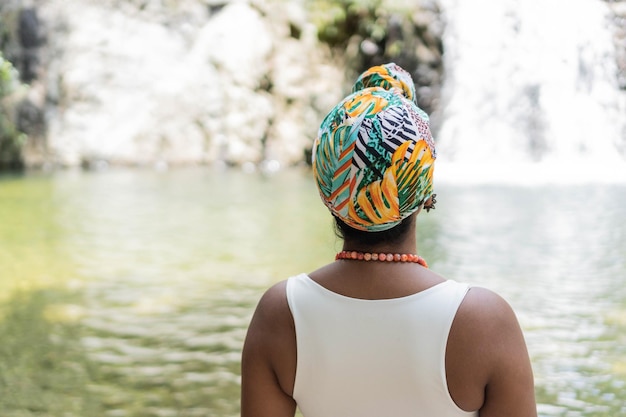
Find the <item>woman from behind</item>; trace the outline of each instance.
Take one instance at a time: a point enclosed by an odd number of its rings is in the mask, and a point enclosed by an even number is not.
[[[432,271],[417,253],[415,218],[424,209],[435,208],[432,180],[436,154],[427,115],[415,105],[415,89],[409,74],[393,63],[371,68],[358,78],[352,93],[331,110],[322,123],[313,151],[313,170],[322,200],[334,217],[338,233],[343,239],[343,249],[333,262],[310,273],[297,275],[273,286],[262,296],[249,327],[242,355],[241,416],[246,417],[293,417],[297,406],[305,417],[444,417],[467,416],[496,417],[536,417],[532,369],[522,333],[512,308],[499,296],[491,291],[444,278]]]

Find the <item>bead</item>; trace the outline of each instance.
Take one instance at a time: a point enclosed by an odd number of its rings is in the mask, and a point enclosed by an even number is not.
[[[390,262],[406,262],[417,263],[428,269],[428,263],[421,257],[415,254],[409,254],[375,253],[352,251],[341,251],[335,255],[335,260],[356,260]]]

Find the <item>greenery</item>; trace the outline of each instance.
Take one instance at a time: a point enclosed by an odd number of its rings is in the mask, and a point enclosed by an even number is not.
[[[26,139],[26,135],[18,130],[14,122],[14,107],[11,99],[13,94],[21,87],[17,71],[9,61],[4,58],[0,51],[0,170],[23,168],[22,154],[21,151]]]
[[[370,43],[370,48],[377,47],[378,52],[365,52],[366,55],[381,55],[390,59],[399,57],[402,52],[402,40],[414,34],[407,33],[407,22],[412,26],[412,10],[397,4],[392,0],[326,0],[309,2],[312,19],[318,30],[318,39],[336,49],[345,50],[353,40],[359,43],[364,40]],[[348,53],[360,52],[347,50]]]
[[[350,80],[369,67],[386,62],[394,62],[411,72],[415,82],[421,86],[428,86],[435,89],[427,95],[422,93],[418,98],[418,105],[428,112],[434,110],[433,101],[436,97],[443,70],[442,56],[443,50],[438,27],[435,23],[438,13],[436,9],[428,10],[418,4],[396,0],[329,0],[315,1],[309,0],[308,7],[312,22],[316,25],[319,41],[328,45],[338,56],[343,58],[347,67],[346,78]]]
[[[337,1],[325,1],[313,2],[311,6],[313,20],[317,27],[319,40],[333,47],[345,48],[351,38],[355,35],[371,38],[380,42],[385,36],[386,26],[378,14],[381,6],[381,0],[369,0],[365,1],[349,0],[339,0]]]

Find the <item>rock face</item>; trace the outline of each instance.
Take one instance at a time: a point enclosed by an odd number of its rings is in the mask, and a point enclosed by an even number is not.
[[[613,15],[614,39],[616,50],[616,56],[618,72],[618,80],[620,88],[626,91],[626,0],[605,0],[610,8]]]
[[[370,65],[394,61],[410,71],[416,81],[419,105],[430,114],[436,134],[440,123],[440,90],[444,78],[442,37],[445,27],[438,0],[372,0],[364,3],[358,0],[182,0],[166,2],[155,0],[1,0],[0,5],[0,49],[20,72],[21,81],[31,86],[11,114],[16,114],[15,126],[29,136],[22,155],[27,166],[101,166],[106,164],[151,165],[209,164],[218,161],[230,164],[263,164],[274,168],[304,162],[323,115],[348,91],[355,76]],[[626,91],[626,34],[623,30],[626,17],[625,1],[606,0],[614,14],[616,55],[620,87]],[[526,94],[532,102],[533,91]]]
[[[413,73],[421,88],[423,105],[428,109],[436,100],[441,72],[441,49],[435,33],[428,29],[437,9],[430,0],[426,9],[412,4],[409,12],[387,13],[377,20],[376,37],[366,31],[349,35],[341,48],[320,40],[308,6],[317,6],[317,2],[266,0],[182,0],[175,2],[128,0],[6,0],[0,8],[0,14],[12,22],[0,46],[17,65],[23,81],[31,85],[27,98],[20,106],[18,126],[30,137],[24,153],[27,165],[98,166],[105,164],[152,165],[200,164],[221,161],[229,164],[270,163],[271,168],[303,162],[323,116],[349,89],[349,79],[369,65],[395,60]],[[347,12],[354,0],[328,2]],[[422,42],[410,38],[421,32]],[[376,41],[376,52],[366,46]]]
[[[113,2],[66,0],[48,3],[47,21],[65,22],[65,36],[57,41],[60,54],[52,61],[61,90],[58,114],[50,123],[48,146],[56,162],[64,166],[101,160],[126,164],[173,164],[206,163],[219,160],[234,164],[275,160],[282,164],[289,164],[302,159],[303,151],[314,135],[318,111],[329,107],[342,93],[342,74],[337,66],[331,65],[328,53],[316,42],[314,29],[286,4],[257,4],[234,2],[206,7],[200,2],[179,2],[174,10],[142,9],[131,4],[119,7]],[[302,27],[300,39],[290,37],[290,25]],[[67,13],[78,9],[81,13]]]

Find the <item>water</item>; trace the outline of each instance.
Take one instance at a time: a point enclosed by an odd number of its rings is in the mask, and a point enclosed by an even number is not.
[[[449,240],[444,245],[456,254],[442,268],[450,267],[450,274],[466,274],[472,281],[499,288],[517,307],[528,341],[536,373],[540,415],[569,416],[626,416],[624,377],[624,293],[619,283],[624,281],[625,253],[623,220],[626,171],[625,153],[626,123],[626,95],[619,90],[611,24],[605,2],[597,0],[547,1],[517,0],[463,2],[458,0],[441,0],[447,24],[444,36],[446,79],[443,91],[442,126],[438,136],[439,172],[457,186],[456,199],[478,189],[470,201],[460,201],[454,206],[475,212],[458,216],[458,238]],[[459,184],[504,184],[497,186],[459,188]],[[458,254],[466,254],[464,262],[457,259]],[[477,256],[482,262],[472,266]]]
[[[272,283],[330,261],[341,245],[333,234],[330,219],[319,199],[308,171],[286,171],[267,177],[236,172],[191,169],[167,172],[137,171],[75,172],[0,178],[0,339],[0,414],[4,417],[43,416],[236,416],[239,409],[239,356],[247,324],[261,292]],[[625,416],[626,360],[626,185],[534,186],[465,186],[437,183],[438,209],[419,216],[419,248],[434,269],[449,277],[488,287],[502,294],[513,305],[524,329],[535,370],[540,416]]]
[[[607,6],[602,0],[547,0],[539,2],[532,0],[472,1],[442,0],[446,29],[444,36],[446,76],[443,95],[442,128],[437,137],[440,161],[453,161],[470,165],[478,161],[491,167],[485,172],[476,173],[480,177],[487,177],[496,170],[508,180],[519,178],[519,163],[542,162],[525,168],[529,177],[544,179],[548,178],[563,182],[620,177],[622,182],[626,176],[626,94],[619,90],[611,23]]]

